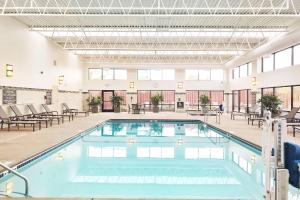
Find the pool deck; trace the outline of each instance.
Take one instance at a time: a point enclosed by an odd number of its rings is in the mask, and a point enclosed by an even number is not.
[[[13,166],[18,163],[63,141],[83,131],[109,119],[198,119],[203,120],[203,117],[199,116],[189,116],[185,113],[164,112],[158,113],[150,113],[136,115],[124,113],[105,113],[91,114],[87,117],[76,117],[73,121],[69,122],[66,120],[64,124],[58,125],[54,123],[52,127],[48,128],[42,128],[41,130],[33,132],[29,129],[25,129],[21,128],[20,131],[10,130],[12,131],[0,131],[0,162],[8,164],[9,166]],[[261,138],[262,130],[257,127],[257,125],[253,126],[247,124],[247,120],[243,117],[238,117],[234,120],[231,120],[229,114],[223,114],[221,117],[221,123],[217,124],[214,117],[210,117],[208,123],[221,129],[231,133],[243,139],[260,146],[261,144]],[[292,142],[300,144],[300,134],[296,135],[295,139],[290,132],[288,138]]]
[[[42,128],[41,130],[33,132],[29,129],[20,128],[20,132],[13,129],[9,132],[4,130],[0,131],[0,162],[4,163],[10,166],[13,166],[63,141],[83,131],[109,119],[197,119],[203,120],[203,117],[199,116],[189,116],[185,113],[169,112],[154,113],[150,112],[149,113],[136,115],[125,113],[105,113],[91,114],[87,117],[76,117],[74,121],[68,122],[66,119],[64,124],[58,125],[54,123],[52,127],[48,128]],[[215,121],[215,117],[210,117],[208,123],[221,129],[231,133],[241,138],[259,146],[261,145],[261,138],[262,130],[257,127],[257,125],[253,126],[247,124],[247,120],[243,117],[238,117],[234,120],[231,120],[229,114],[223,114],[221,117],[221,123],[217,124]],[[288,140],[295,143],[300,144],[300,133],[294,138],[289,131]]]

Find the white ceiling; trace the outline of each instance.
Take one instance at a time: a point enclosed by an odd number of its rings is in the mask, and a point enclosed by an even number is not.
[[[160,63],[223,64],[256,48],[263,44],[269,39],[289,31],[291,26],[300,19],[300,0],[295,0],[0,0],[0,15],[14,17],[28,26],[31,31],[37,31],[59,44],[62,48],[73,51],[81,56],[84,61],[103,62],[136,63]]]

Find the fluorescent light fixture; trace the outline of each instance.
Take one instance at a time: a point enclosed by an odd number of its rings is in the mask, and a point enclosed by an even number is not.
[[[161,56],[166,55],[193,55],[230,55],[234,56],[241,55],[245,52],[243,51],[234,51],[230,50],[226,51],[216,51],[218,50],[212,51],[206,51],[202,50],[196,51],[198,50],[193,51],[189,50],[185,51],[180,51],[172,50],[174,51],[169,50],[163,51],[159,50],[157,51],[149,50],[147,51],[143,50],[139,51],[133,50],[74,50],[73,53],[79,55],[157,55]]]
[[[61,75],[58,77],[59,85],[62,85],[64,81],[64,75]]]

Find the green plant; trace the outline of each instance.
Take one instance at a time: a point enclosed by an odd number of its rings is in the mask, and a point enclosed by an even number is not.
[[[210,100],[208,96],[206,95],[201,95],[199,99],[201,105],[206,106],[210,103]]]
[[[274,114],[279,114],[280,110],[280,106],[282,102],[281,101],[278,96],[274,95],[266,94],[267,95],[263,95],[258,101],[258,103],[261,103],[261,106],[263,110],[267,110],[271,112],[274,116]]]
[[[97,106],[103,103],[102,97],[98,96],[94,97],[89,97],[87,100],[89,106]]]
[[[120,107],[121,104],[123,100],[124,101],[123,97],[121,96],[115,95],[113,96],[112,96],[110,100],[111,100],[112,104],[116,107]]]
[[[151,100],[151,104],[154,106],[158,106],[160,102],[164,101],[163,100],[163,96],[161,94],[157,93],[156,95],[152,96],[150,100]]]

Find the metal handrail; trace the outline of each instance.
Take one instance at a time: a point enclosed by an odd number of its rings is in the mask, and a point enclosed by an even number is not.
[[[29,186],[28,179],[19,173],[15,170],[6,165],[5,165],[2,163],[0,163],[0,166],[9,171],[20,178],[24,180],[25,184],[25,193],[24,193],[26,197],[28,196],[29,188]]]

